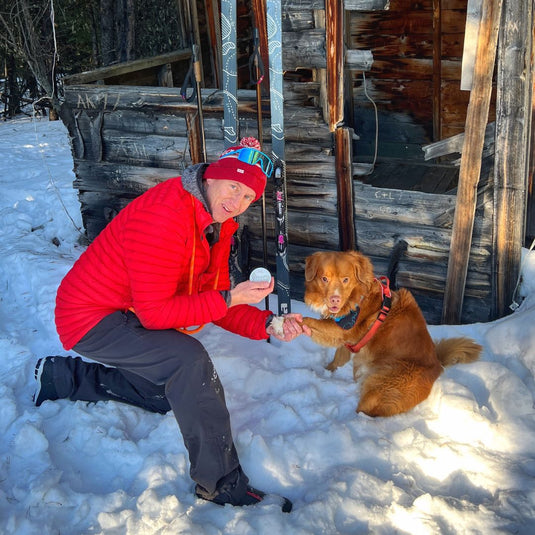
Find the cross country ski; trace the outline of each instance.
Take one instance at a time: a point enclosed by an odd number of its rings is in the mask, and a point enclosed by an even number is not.
[[[238,104],[237,97],[237,53],[236,36],[237,14],[236,0],[221,0],[221,32],[223,65],[222,69],[223,85],[224,132],[224,141],[225,149],[238,144],[239,130]]]
[[[281,0],[267,0],[267,24],[269,59],[270,98],[271,114],[272,149],[274,166],[274,187],[277,249],[276,254],[276,278],[279,315],[290,313],[291,308],[289,269],[287,255],[288,238],[287,233],[286,176],[285,159],[283,78],[282,51],[282,23]]]

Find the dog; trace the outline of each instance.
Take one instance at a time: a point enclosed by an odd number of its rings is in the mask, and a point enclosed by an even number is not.
[[[334,358],[325,368],[332,371],[345,364],[353,357],[353,377],[361,382],[361,394],[356,411],[375,417],[388,417],[409,411],[428,397],[435,381],[446,367],[454,364],[475,362],[480,356],[483,347],[467,337],[444,339],[435,343],[430,336],[425,319],[414,297],[407,289],[391,290],[387,278],[375,278],[372,263],[367,257],[356,251],[342,252],[317,252],[306,258],[304,304],[321,315],[321,319],[305,317],[302,322],[311,329],[312,340],[320,345],[337,348]]]

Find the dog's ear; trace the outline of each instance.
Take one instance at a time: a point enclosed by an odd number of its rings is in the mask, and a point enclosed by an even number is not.
[[[306,258],[305,263],[305,281],[309,282],[313,280],[317,274],[319,262],[319,258],[322,252],[316,252]]]
[[[366,285],[370,290],[372,285],[374,276],[373,273],[373,266],[371,262],[367,257],[356,251],[352,251],[350,254],[353,256],[354,262],[355,276],[361,283]]]

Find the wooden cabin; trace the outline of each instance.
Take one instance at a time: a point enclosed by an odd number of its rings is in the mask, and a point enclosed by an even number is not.
[[[392,249],[400,239],[409,245],[400,262],[397,282],[413,291],[429,323],[487,322],[508,313],[520,270],[521,248],[535,236],[531,191],[533,176],[532,127],[533,99],[533,4],[508,0],[283,0],[283,39],[284,99],[291,291],[293,299],[303,299],[305,257],[316,251],[357,249],[372,258],[377,275],[386,274]],[[201,161],[199,112],[196,102],[182,99],[180,89],[189,66],[191,49],[74,75],[65,80],[65,99],[61,115],[71,135],[75,176],[87,238],[93,239],[121,208],[152,185],[180,173],[188,165]],[[202,49],[202,116],[208,162],[215,160],[223,149],[223,98],[221,88],[221,35],[217,0],[178,1],[179,6],[192,8],[193,29]],[[238,0],[239,135],[261,137],[264,152],[270,153],[271,136],[268,75],[261,85],[261,134],[256,94],[249,82],[248,58],[251,53],[252,27],[258,27],[265,70],[268,65],[264,0]],[[260,201],[239,219],[251,268],[266,263],[275,274],[275,239],[273,202],[268,184],[264,226]],[[267,236],[267,252],[263,238],[263,225]]]

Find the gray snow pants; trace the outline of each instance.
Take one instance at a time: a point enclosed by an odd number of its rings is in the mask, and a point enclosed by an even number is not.
[[[112,368],[84,362],[80,359],[71,359],[77,369],[73,376],[68,397],[76,401],[118,400],[159,412],[165,412],[169,407],[173,410],[189,454],[191,478],[210,494],[216,491],[218,481],[239,468],[239,461],[231,433],[230,419],[225,400],[224,391],[210,357],[200,342],[192,336],[173,330],[149,330],[144,328],[133,313],[115,312],[106,317],[87,333],[74,348],[77,353]]]

